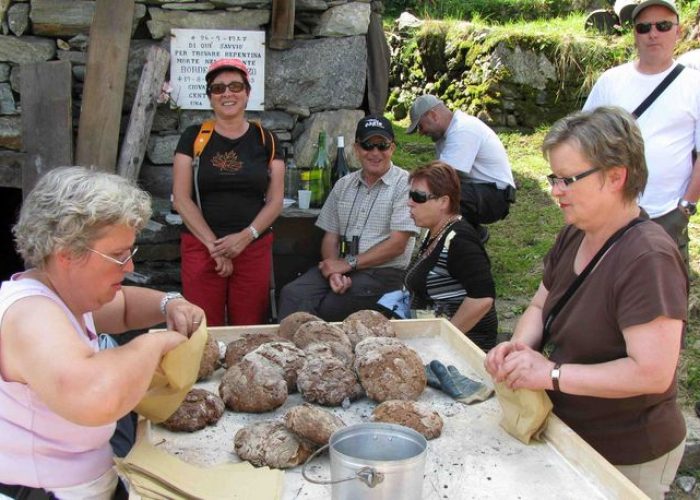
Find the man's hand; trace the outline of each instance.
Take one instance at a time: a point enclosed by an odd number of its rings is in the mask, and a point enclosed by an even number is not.
[[[330,276],[334,274],[346,274],[352,270],[350,265],[345,259],[337,258],[329,258],[325,259],[319,263],[318,267],[321,273],[325,278],[329,279]]]
[[[328,276],[329,284],[333,292],[340,295],[346,292],[352,285],[352,281],[350,277],[344,275],[339,273],[336,273]]]

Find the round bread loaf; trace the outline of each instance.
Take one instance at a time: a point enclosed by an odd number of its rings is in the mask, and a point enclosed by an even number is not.
[[[288,340],[292,340],[295,333],[299,326],[310,321],[322,321],[322,319],[314,315],[307,312],[295,312],[284,318],[279,324],[278,335]]]
[[[306,346],[304,350],[308,357],[332,356],[337,358],[348,366],[352,366],[354,359],[354,355],[351,346],[342,342],[325,341],[323,342],[314,342]]]
[[[219,420],[224,411],[224,402],[216,395],[204,389],[195,388],[190,390],[181,404],[175,412],[166,420],[161,425],[172,431],[181,431],[192,432],[214,424]]]
[[[219,366],[220,356],[220,352],[218,342],[213,337],[209,336],[206,342],[200,364],[197,380],[199,381],[209,378]]]
[[[305,404],[293,407],[285,415],[284,422],[287,428],[301,438],[310,442],[317,446],[322,446],[328,443],[331,435],[337,430],[345,426],[344,422],[339,418],[326,410],[310,404],[306,403]]]
[[[371,337],[362,341],[356,346],[354,368],[368,397],[380,403],[391,399],[410,400],[416,400],[424,390],[426,385],[426,377],[422,360],[418,354],[411,348],[394,339],[378,337]]]
[[[298,372],[297,385],[303,397],[307,401],[329,406],[337,406],[342,404],[345,399],[354,400],[362,396],[362,389],[352,369],[334,356],[309,357],[303,368]]]
[[[406,426],[411,428],[422,434],[428,440],[440,437],[443,426],[443,421],[440,415],[429,406],[421,402],[402,400],[389,400],[378,405],[374,410],[372,416],[373,421],[380,422],[393,423]]]
[[[244,332],[241,337],[231,342],[227,345],[224,364],[227,369],[242,360],[245,355],[254,350],[261,345],[269,342],[286,340],[273,332]]]
[[[311,321],[299,326],[293,337],[294,344],[303,349],[310,344],[316,342],[339,342],[351,347],[352,345],[346,334],[338,327],[322,321]]]
[[[348,316],[343,322],[343,329],[349,337],[354,337],[353,346],[368,336],[385,337],[396,337],[396,333],[392,324],[384,315],[377,311],[373,310],[360,310]],[[363,329],[360,325],[364,326]]]
[[[259,413],[273,410],[286,402],[288,392],[287,385],[280,368],[271,364],[268,360],[261,357],[251,360],[243,360],[229,368],[223,375],[219,388],[219,393],[227,407],[235,411]]]
[[[257,358],[261,358],[259,362],[267,362],[279,368],[287,384],[289,393],[295,392],[297,387],[297,372],[304,366],[306,359],[306,355],[304,351],[298,348],[292,342],[270,342],[260,346],[253,351],[247,354],[243,359],[252,361]]]
[[[272,468],[284,469],[296,466],[304,462],[312,452],[311,447],[288,430],[283,423],[275,421],[264,421],[252,424],[239,430],[234,436],[234,450],[242,460],[247,460],[256,466],[268,466]]]

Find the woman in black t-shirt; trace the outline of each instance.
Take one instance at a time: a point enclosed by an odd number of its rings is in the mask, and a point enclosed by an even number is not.
[[[429,230],[407,271],[404,282],[407,289],[411,291],[412,309],[432,309],[436,315],[446,317],[482,349],[486,351],[495,345],[498,325],[494,303],[495,289],[488,256],[474,227],[459,216],[460,196],[460,182],[453,168],[443,162],[435,161],[414,171],[410,178],[409,206],[416,225]]]
[[[207,136],[200,134],[200,125],[187,128],[178,142],[174,160],[173,183],[174,205],[186,225],[181,236],[181,272],[184,296],[205,310],[209,325],[224,325],[260,324],[266,321],[269,304],[268,290],[272,263],[272,235],[270,227],[282,210],[284,166],[275,135],[259,125],[246,121],[245,112],[251,88],[247,66],[239,59],[220,59],[211,64],[206,74],[207,92],[214,114],[213,128]],[[205,146],[197,159],[195,144],[202,137],[207,137]]]

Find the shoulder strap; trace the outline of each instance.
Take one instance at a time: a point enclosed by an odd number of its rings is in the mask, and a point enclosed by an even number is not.
[[[207,120],[202,123],[199,132],[195,140],[193,149],[194,157],[200,157],[204,149],[209,141],[214,130],[215,120]]]
[[[593,270],[602,258],[612,246],[616,242],[632,227],[646,220],[640,217],[637,217],[610,237],[569,287],[564,294],[550,311],[544,323],[541,346],[546,349],[551,333],[551,325],[558,314],[581,285],[585,279]]]
[[[269,131],[265,130],[259,121],[251,121],[251,123],[254,123],[257,127],[261,136],[261,140],[262,144],[270,153],[268,164],[274,159],[276,151],[275,148],[275,143],[274,139]],[[266,133],[270,135],[270,146],[267,145]]]
[[[639,118],[646,110],[664,91],[683,70],[685,66],[679,63],[673,69],[658,85],[651,93],[632,113],[635,118]]]

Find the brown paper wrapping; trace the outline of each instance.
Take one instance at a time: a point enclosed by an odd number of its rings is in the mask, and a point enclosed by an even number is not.
[[[167,419],[174,413],[196,381],[201,361],[208,335],[206,321],[202,321],[198,329],[192,334],[188,340],[170,351],[163,357],[158,368],[155,372],[148,390],[135,409],[136,412],[155,423],[159,423]]]
[[[510,389],[503,382],[495,384],[495,391],[503,412],[500,424],[507,432],[525,444],[529,444],[532,439],[539,440],[546,426],[547,418],[553,407],[551,401],[544,390]]]

